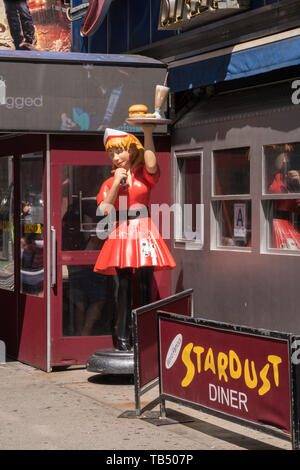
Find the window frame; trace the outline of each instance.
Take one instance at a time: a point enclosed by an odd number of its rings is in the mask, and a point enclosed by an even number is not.
[[[249,179],[249,194],[235,194],[215,195],[215,156],[217,151],[229,151],[232,149],[247,149],[251,153],[251,145],[240,145],[238,146],[227,146],[223,148],[216,148],[212,149],[210,157],[211,167],[211,226],[210,247],[212,251],[248,252],[252,252],[252,246],[228,246],[219,244],[221,220],[221,205],[222,201],[250,201],[251,211],[251,232],[252,230],[252,211],[253,213],[252,204],[251,181],[251,160],[250,158]]]
[[[261,228],[260,233],[260,251],[262,254],[288,256],[300,256],[300,250],[287,249],[271,247],[268,246],[271,235],[270,220],[267,216],[272,212],[271,201],[300,199],[300,192],[286,193],[271,193],[267,192],[266,183],[267,170],[265,148],[272,145],[298,144],[300,147],[300,139],[297,141],[276,142],[263,143],[261,147],[262,171],[262,176],[261,174],[262,182],[260,208],[260,224]]]
[[[179,211],[175,210],[174,215],[174,248],[190,250],[202,250],[204,246],[204,215],[203,192],[203,147],[196,148],[194,147],[189,149],[180,149],[174,150],[174,169],[175,167],[174,176],[175,180],[174,191],[174,197],[175,207],[182,206],[183,202],[183,194],[182,173],[179,167],[179,159],[186,159],[195,157],[199,157],[200,163],[200,185],[199,189],[201,214],[200,212],[201,221],[200,232],[200,239],[191,239],[183,237],[183,211]]]

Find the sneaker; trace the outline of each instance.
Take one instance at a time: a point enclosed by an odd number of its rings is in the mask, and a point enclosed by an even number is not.
[[[36,49],[37,41],[35,37],[32,42],[30,42],[27,40],[23,41],[19,46],[19,49],[24,50],[34,50]]]

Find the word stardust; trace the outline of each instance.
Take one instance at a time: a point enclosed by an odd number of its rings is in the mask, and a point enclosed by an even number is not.
[[[182,360],[186,368],[186,374],[181,383],[181,387],[188,387],[193,380],[196,374],[202,374],[209,371],[221,381],[228,382],[229,376],[233,379],[241,379],[249,389],[256,389],[259,396],[262,396],[271,390],[273,383],[277,388],[279,385],[279,366],[282,362],[282,358],[276,355],[268,355],[265,365],[259,370],[254,361],[247,359],[242,361],[234,350],[230,350],[227,354],[223,352],[216,353],[211,347],[206,351],[202,346],[189,343],[184,348],[182,352]]]

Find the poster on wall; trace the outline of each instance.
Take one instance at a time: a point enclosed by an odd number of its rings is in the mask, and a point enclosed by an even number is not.
[[[0,50],[35,50],[46,51],[67,52],[71,52],[71,25],[66,15],[67,8],[70,2],[66,2],[66,0],[2,0],[0,3]]]

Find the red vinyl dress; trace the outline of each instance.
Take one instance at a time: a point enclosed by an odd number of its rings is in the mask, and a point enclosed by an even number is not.
[[[300,234],[297,229],[290,220],[292,212],[299,213],[299,209],[300,199],[288,199],[284,200],[274,200],[274,206],[277,211],[276,216],[273,220],[273,248],[292,249],[300,249]],[[281,173],[276,174],[272,183],[269,188],[270,192],[279,194],[282,193],[291,193],[288,188]]]
[[[154,270],[165,270],[175,268],[176,264],[165,242],[149,216],[144,212],[145,208],[149,208],[151,188],[155,186],[159,178],[159,169],[154,175],[148,173],[143,165],[139,165],[132,172],[132,177],[131,186],[127,183],[125,189],[121,185],[114,206],[116,212],[121,211],[124,215],[124,207],[136,213],[138,208],[142,208],[142,213],[145,217],[130,218],[130,214],[126,220],[116,220],[114,228],[105,242],[101,250],[93,271],[108,275],[112,275],[116,274],[116,268],[136,268],[148,266],[154,268]],[[114,177],[111,177],[103,183],[97,196],[97,202],[98,206],[104,200],[113,184]]]

